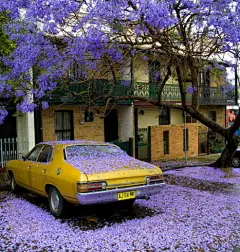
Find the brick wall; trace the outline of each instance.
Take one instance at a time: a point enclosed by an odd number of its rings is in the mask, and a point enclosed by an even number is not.
[[[176,125],[168,125],[152,126],[151,129],[151,160],[154,161],[165,159],[184,158],[185,154],[183,150],[183,134],[184,124],[180,124]],[[187,124],[188,134],[189,143],[188,144],[189,148],[187,152],[187,156],[189,157],[193,157],[198,156],[198,124],[196,123],[189,123],[191,124]],[[168,155],[164,154],[163,145],[163,132],[165,131],[169,131],[169,153]]]
[[[210,110],[211,111],[216,111],[216,122],[222,126],[225,127],[226,121],[226,107],[224,106],[200,106],[199,111],[205,115],[206,116],[208,116]],[[207,139],[208,127],[204,126],[203,124],[199,123],[199,153],[203,153],[202,152],[206,153],[207,149],[202,146],[206,146],[207,144]]]
[[[74,134],[74,138],[75,140],[79,140],[84,139],[89,140],[104,141],[104,120],[97,116],[94,116],[94,121],[92,122],[84,122],[84,115],[85,107],[77,105],[73,106],[58,106],[54,107],[54,106],[42,111],[42,119],[43,137],[43,141],[50,141],[55,140],[54,117],[54,111],[67,110],[72,110],[73,112],[73,120]]]
[[[206,116],[208,116],[209,111],[216,111],[216,122],[222,126],[225,127],[226,121],[226,107],[224,106],[200,106],[199,111],[205,115]],[[208,128],[202,124],[199,124],[199,132],[204,132],[208,131]]]

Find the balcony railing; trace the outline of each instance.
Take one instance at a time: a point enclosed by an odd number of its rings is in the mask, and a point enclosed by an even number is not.
[[[95,80],[94,82],[86,84],[69,84],[67,88],[54,91],[49,97],[49,102],[53,104],[62,103],[69,103],[74,104],[79,103],[83,103],[92,99],[108,94],[108,93],[112,87],[112,91],[111,95],[119,97],[120,96],[125,96],[132,95],[157,100],[158,96],[159,83],[145,83],[137,82],[130,86],[130,82],[125,81],[113,86],[111,82],[106,80]],[[219,87],[199,87],[199,105],[231,105],[235,103],[235,96],[234,91],[230,92],[226,92]],[[180,90],[178,85],[166,84],[163,90],[162,95],[162,101],[178,103],[181,102]],[[186,99],[190,104],[192,96],[191,94],[187,93]]]
[[[234,105],[235,103],[235,94],[234,90],[230,91],[226,91],[221,87],[200,87],[199,90],[199,103],[202,105]]]

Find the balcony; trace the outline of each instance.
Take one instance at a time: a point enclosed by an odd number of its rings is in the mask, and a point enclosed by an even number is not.
[[[60,104],[64,103],[69,104],[79,104],[84,103],[90,100],[100,96],[106,95],[109,91],[112,86],[112,82],[105,80],[94,80],[94,82],[87,84],[68,84],[67,89],[62,89],[54,91],[51,95],[48,96],[48,100],[50,104]],[[125,96],[132,95],[157,100],[158,96],[157,91],[159,87],[159,83],[142,83],[138,82],[133,84],[133,86],[129,85],[129,83],[122,81],[122,82],[114,86],[112,92],[112,96]],[[234,91],[230,92],[225,92],[219,87],[199,87],[199,105],[231,105],[235,104],[235,96]],[[181,98],[179,89],[178,85],[173,85],[167,84],[164,88],[162,94],[162,101],[166,102],[177,103],[181,103]],[[189,104],[191,101],[191,94],[187,93],[186,99]],[[118,103],[130,103],[132,101],[123,101]],[[79,95],[76,96],[75,97],[74,93]]]
[[[235,105],[235,94],[234,90],[232,91],[225,92],[221,87],[204,87],[206,88],[201,87],[200,89],[199,87],[199,101],[200,105]]]

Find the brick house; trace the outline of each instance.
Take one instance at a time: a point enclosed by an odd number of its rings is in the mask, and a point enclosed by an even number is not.
[[[83,97],[72,98],[71,94],[61,91],[57,91],[52,93],[49,99],[50,107],[45,110],[35,112],[36,141],[62,140],[69,139],[87,139],[111,142],[116,141],[123,143],[127,143],[131,137],[133,140],[133,154],[138,158],[152,160],[184,157],[184,155],[192,156],[196,156],[203,151],[203,145],[207,146],[208,138],[208,129],[194,120],[188,115],[185,116],[182,111],[174,109],[159,109],[145,102],[131,101],[118,102],[115,106],[105,113],[106,117],[102,117],[103,104],[99,103],[97,107],[88,109]],[[153,72],[152,67],[150,68],[149,62],[143,59],[137,58],[122,72],[122,80],[135,81],[130,85],[117,85],[114,90],[114,94],[119,95],[129,94],[129,92],[135,95],[147,98],[157,99],[157,83],[152,76]],[[200,111],[225,127],[226,109],[226,105],[231,105],[235,102],[233,93],[227,97],[222,94],[221,89],[225,84],[222,80],[213,76],[208,72],[206,81],[206,76],[202,76],[200,94]],[[167,82],[163,91],[162,100],[171,103],[181,103],[179,88],[173,75]],[[107,86],[111,87],[111,80],[102,79],[100,80],[95,80],[92,86],[92,90],[101,93],[107,93]],[[89,87],[88,84],[68,84],[71,91],[79,92]],[[190,93],[187,97],[187,103],[192,99]],[[156,62],[155,68],[160,66],[159,62]]]

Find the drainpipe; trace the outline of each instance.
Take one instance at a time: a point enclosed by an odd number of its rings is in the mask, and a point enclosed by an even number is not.
[[[186,120],[186,111],[184,111],[184,146],[185,160],[185,164],[187,161],[187,135]]]
[[[238,75],[237,70],[238,72],[237,64],[236,62],[235,71],[235,105],[238,105]]]

